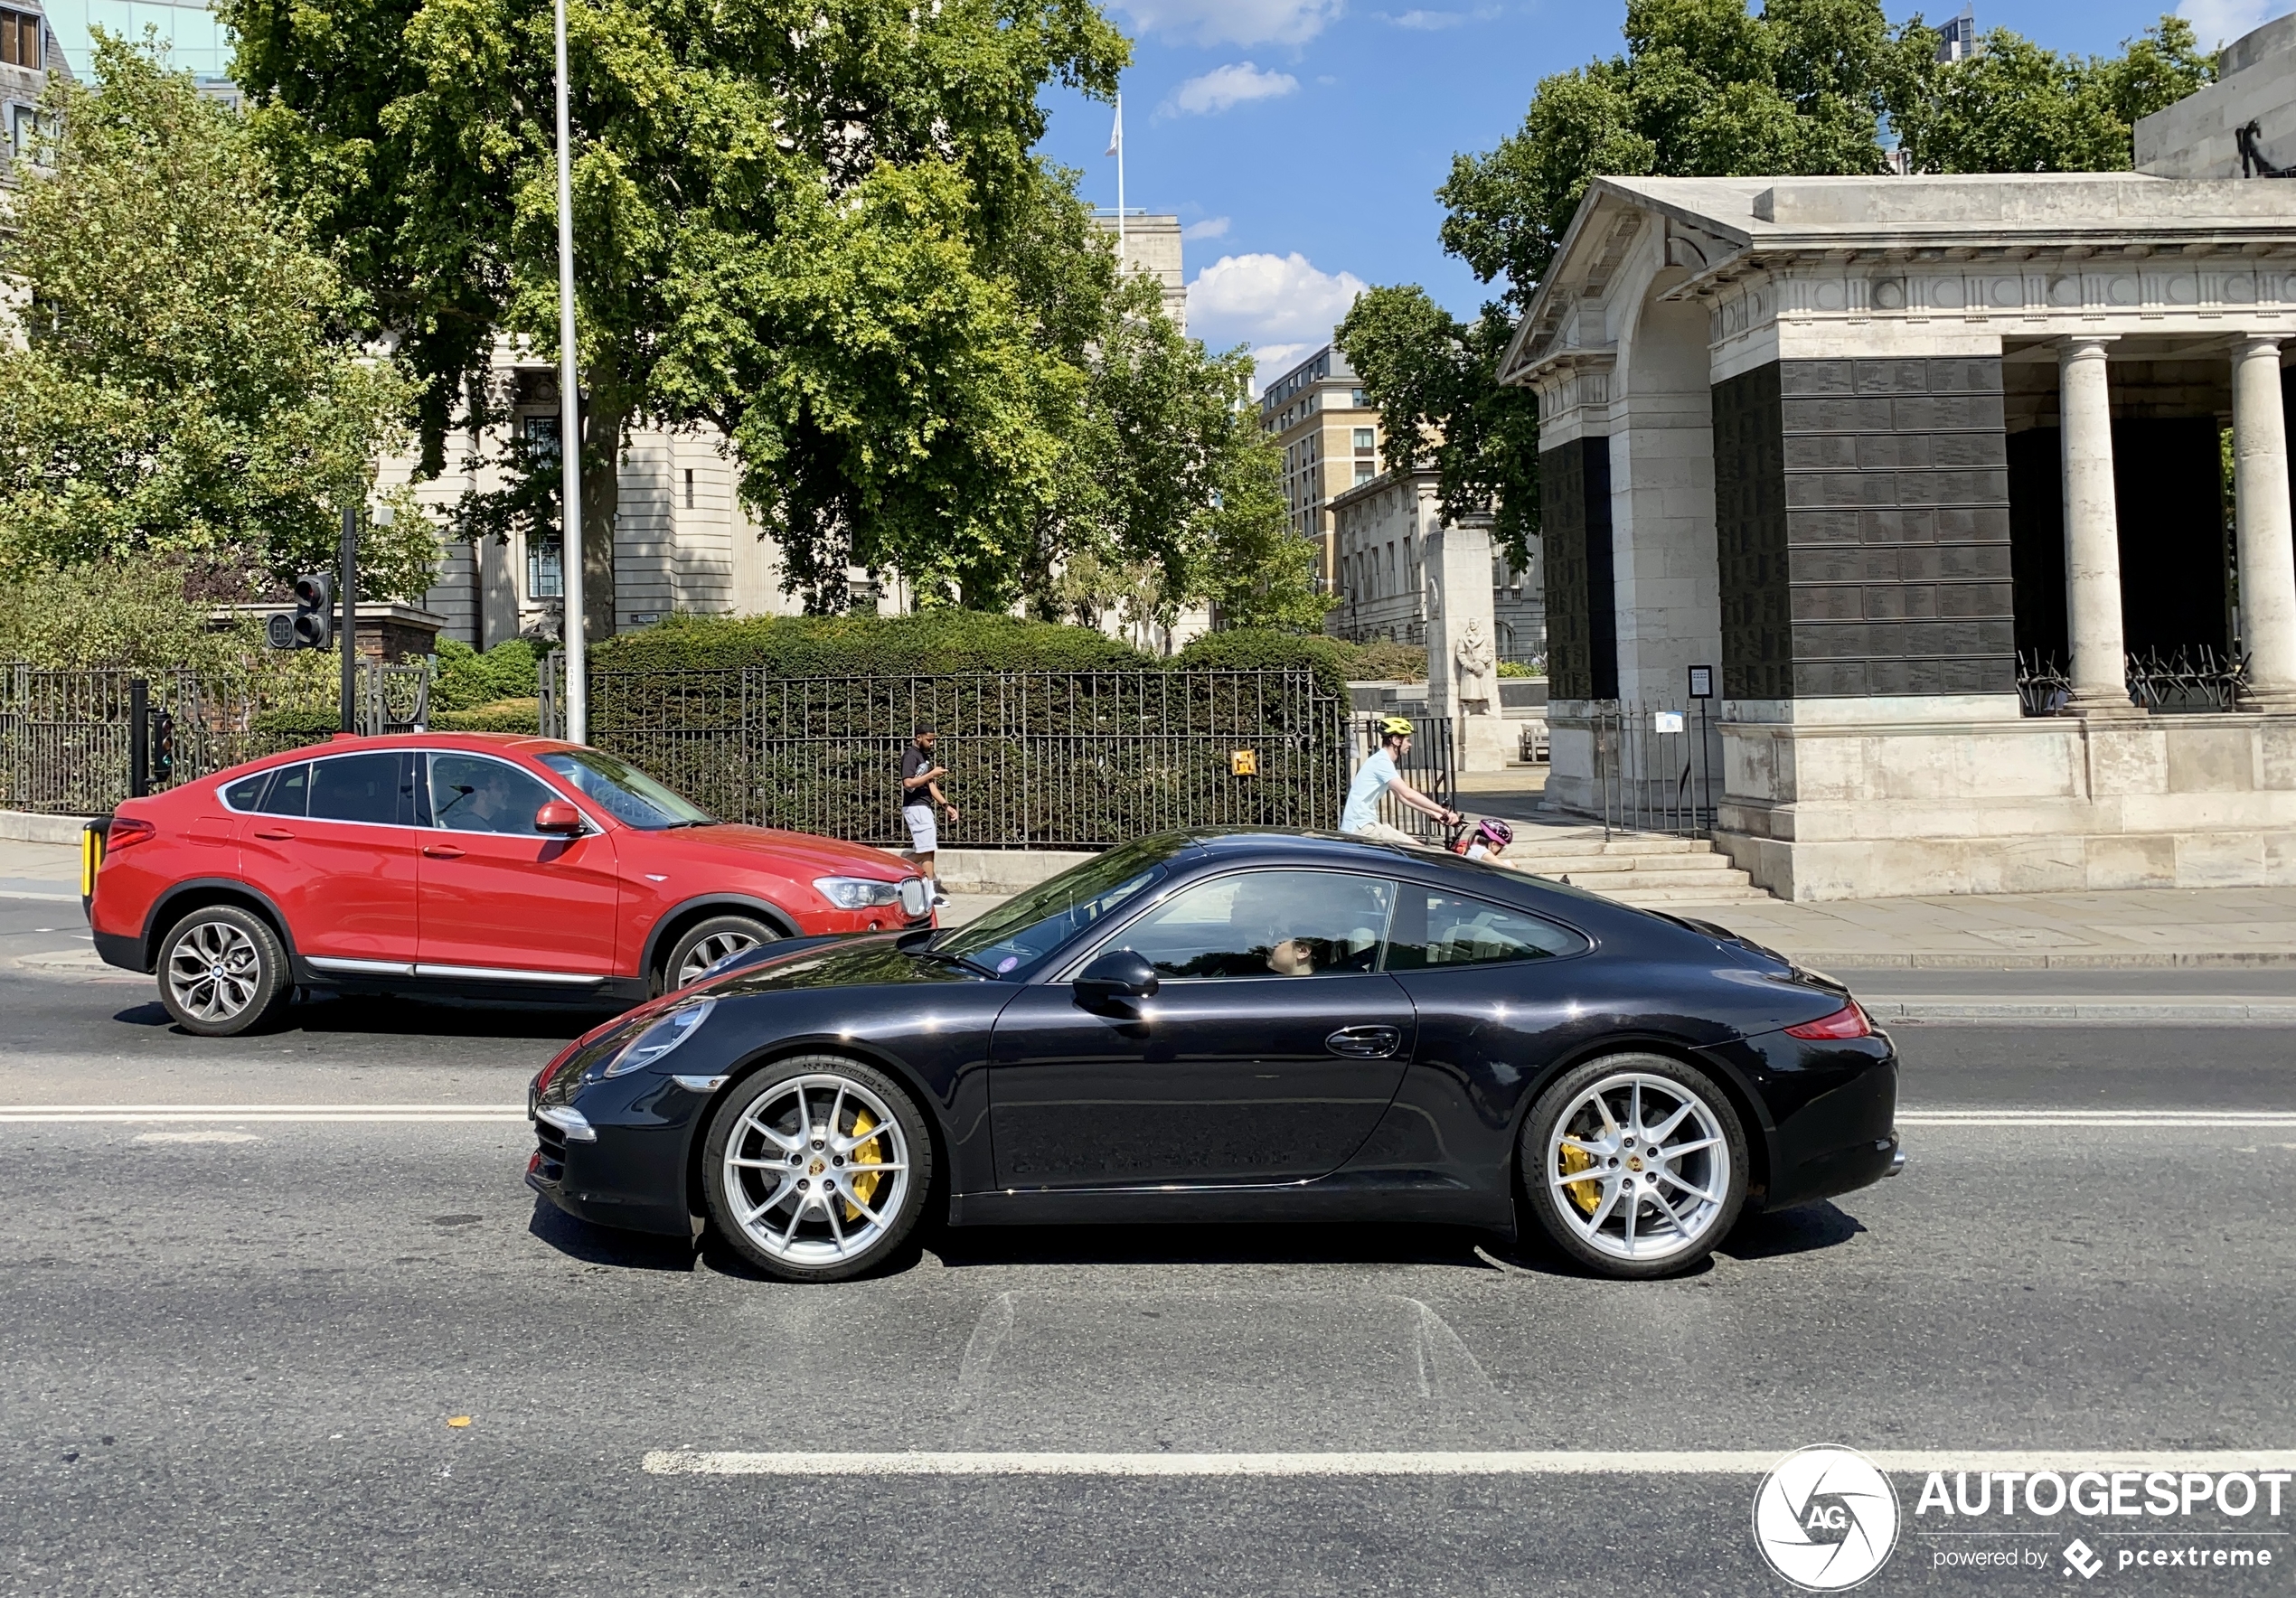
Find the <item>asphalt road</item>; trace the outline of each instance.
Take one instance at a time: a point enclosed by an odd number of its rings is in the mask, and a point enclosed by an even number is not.
[[[507,1105],[579,1016],[400,1004],[314,1004],[270,1037],[220,1043],[176,1035],[137,980],[8,965],[80,930],[50,907],[0,906],[0,1593],[1473,1593],[1782,1592],[1748,1529],[1757,1475],[1717,1459],[1838,1442],[1875,1453],[2296,1448],[2296,1125],[2188,1114],[2296,1112],[2290,1033],[2280,1026],[1902,1026],[1910,1169],[1895,1182],[1743,1228],[1705,1272],[1661,1284],[1597,1283],[1468,1235],[1370,1228],[985,1232],[936,1237],[907,1271],[840,1287],[788,1288],[757,1280],[723,1252],[620,1238],[539,1208],[518,1179],[531,1140],[521,1120],[6,1119],[33,1105]],[[2289,1592],[2296,1492],[2272,1517],[1988,1520],[2022,1537],[1944,1537],[1979,1523],[1914,1515],[1919,1470],[1894,1471],[1906,1530],[1868,1592],[2066,1589],[2059,1552],[2076,1530],[2108,1560],[2095,1584],[2172,1592]],[[709,1475],[646,1470],[717,1451],[841,1456],[890,1451],[1214,1455],[1182,1475]],[[1550,1474],[1221,1475],[1241,1455],[1562,1452],[1581,1462]],[[2271,1568],[2120,1570],[2114,1559],[2160,1542],[2275,1551]],[[2013,1572],[1938,1564],[1970,1547],[2026,1549],[2043,1563]],[[2138,1113],[2094,1125],[2034,1123],[2013,1111]],[[1696,1453],[1625,1469],[1610,1455]]]

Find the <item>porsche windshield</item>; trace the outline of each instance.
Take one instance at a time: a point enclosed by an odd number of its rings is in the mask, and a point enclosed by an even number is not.
[[[1029,889],[988,914],[935,941],[934,952],[955,955],[1002,978],[1016,979],[1079,931],[1104,917],[1166,874],[1164,862],[1187,843],[1183,837],[1163,836],[1125,844]]]

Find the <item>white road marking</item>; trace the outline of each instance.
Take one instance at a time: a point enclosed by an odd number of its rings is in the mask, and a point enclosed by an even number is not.
[[[1258,1476],[1279,1477],[1765,1474],[1792,1449],[1767,1451],[1648,1452],[893,1452],[651,1451],[643,1456],[642,1469],[650,1474],[726,1476]],[[1868,1455],[1879,1469],[1896,1471],[2234,1471],[2296,1470],[2296,1451],[2015,1452],[1878,1451]]]
[[[2047,1126],[2153,1129],[2176,1128],[2219,1129],[2296,1126],[2296,1111],[2262,1111],[2104,1110],[1971,1109],[1966,1110],[1901,1110],[1895,1118],[1899,1127],[1990,1126],[1994,1127]]]
[[[522,1106],[495,1104],[475,1105],[341,1104],[334,1105],[286,1104],[190,1105],[0,1105],[0,1123],[122,1123],[232,1122],[329,1123],[522,1123],[527,1119]]]
[[[146,1144],[218,1143],[231,1144],[263,1141],[254,1134],[231,1131],[199,1131],[149,1133],[138,1134],[131,1140],[134,1143]]]

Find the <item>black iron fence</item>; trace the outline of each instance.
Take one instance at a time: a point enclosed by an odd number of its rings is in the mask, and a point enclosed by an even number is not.
[[[901,757],[917,729],[936,731],[936,762],[949,768],[940,785],[959,816],[939,829],[945,847],[1102,847],[1153,832],[1194,825],[1333,826],[1348,776],[1345,706],[1305,671],[1036,672],[777,679],[754,668],[663,673],[594,672],[588,675],[588,741],[641,767],[719,816],[884,845],[906,842],[899,781]],[[563,684],[553,662],[544,667],[544,729],[562,728]]]
[[[2225,712],[2237,710],[2248,689],[2249,659],[2220,653],[2209,645],[2182,647],[2167,655],[2157,650],[2126,655],[2123,673],[2131,703],[2158,712]],[[2072,682],[2055,656],[2037,651],[2018,653],[2017,685],[2023,714],[2032,717],[2061,714],[2071,699]]]
[[[54,814],[91,814],[108,812],[139,785],[155,792],[259,757],[327,738],[339,725],[335,684],[285,698],[274,685],[243,676],[191,671],[48,670],[18,663],[0,664],[0,808]],[[357,723],[363,731],[384,732],[419,725],[428,703],[428,668],[369,663],[359,676]]]
[[[1710,700],[1695,700],[1685,702],[1600,701],[1587,720],[1593,741],[1594,785],[1607,834],[1614,831],[1651,832],[1700,837],[1712,832],[1724,773],[1720,726],[1709,714]]]

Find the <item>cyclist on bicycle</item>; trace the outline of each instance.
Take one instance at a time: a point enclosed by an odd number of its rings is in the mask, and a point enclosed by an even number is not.
[[[1451,827],[1463,818],[1424,795],[1401,778],[1397,766],[1409,751],[1414,728],[1410,719],[1392,715],[1380,722],[1381,747],[1359,766],[1347,795],[1340,824],[1341,832],[1377,841],[1422,846],[1421,841],[1378,818],[1380,797],[1391,794],[1399,802]]]

